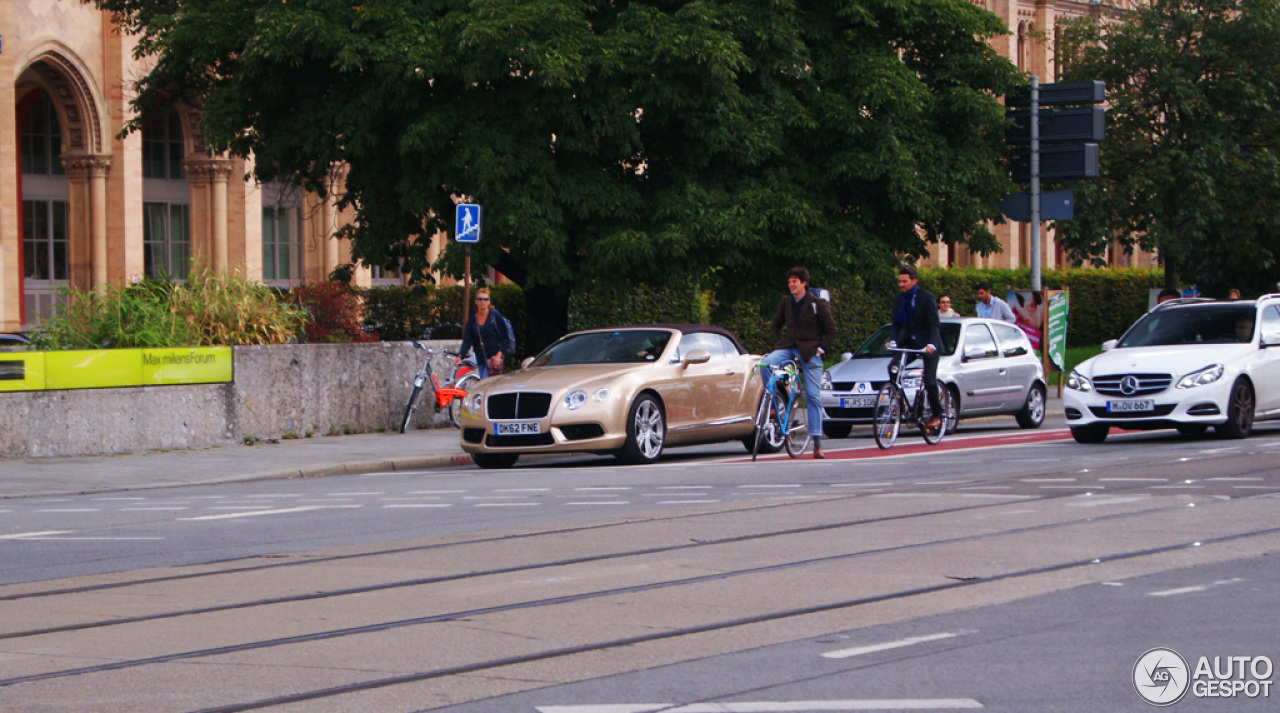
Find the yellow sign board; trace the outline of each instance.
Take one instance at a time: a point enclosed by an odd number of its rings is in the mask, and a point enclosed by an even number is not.
[[[0,352],[0,392],[17,391],[43,390],[45,386],[45,355],[41,352]]]
[[[231,347],[192,347],[159,349],[116,349],[42,352],[0,352],[0,392],[41,390],[98,388],[231,382],[233,375],[232,352]]]
[[[141,383],[145,385],[211,383],[228,382],[232,380],[232,350],[227,347],[195,347],[170,349],[141,349]]]

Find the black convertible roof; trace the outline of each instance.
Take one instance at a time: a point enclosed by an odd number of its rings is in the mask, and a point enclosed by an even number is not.
[[[599,328],[593,331],[616,329],[637,329],[648,328],[671,329],[679,330],[683,333],[695,333],[699,332],[717,334],[725,337],[732,341],[742,354],[749,353],[734,334],[727,330],[718,326],[701,324],[657,323],[653,324],[642,324],[620,325]]]

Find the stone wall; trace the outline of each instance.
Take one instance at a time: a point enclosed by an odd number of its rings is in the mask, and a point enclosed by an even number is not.
[[[17,458],[76,455],[230,444],[255,439],[379,431],[398,427],[413,378],[425,355],[407,342],[365,344],[319,344],[234,347],[233,352],[233,383],[0,393],[0,458]],[[445,425],[444,413],[436,414],[428,391],[421,397],[415,419],[421,426]],[[450,373],[452,363],[449,357],[435,356],[432,367],[441,380]],[[457,340],[424,342],[430,348],[458,349]]]

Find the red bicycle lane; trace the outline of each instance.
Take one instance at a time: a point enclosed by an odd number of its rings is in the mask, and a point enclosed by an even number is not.
[[[851,447],[833,446],[833,439],[823,438],[824,452],[827,461],[864,459],[890,457],[968,449],[1024,445],[1038,443],[1071,440],[1070,429],[1055,429],[1046,431],[1014,432],[989,435],[957,436],[946,438],[940,443],[932,446],[922,441],[917,433],[911,432],[901,435],[893,448],[884,451],[875,445]],[[793,460],[784,453],[757,457],[757,462],[768,462]],[[810,449],[795,460],[813,460]],[[737,458],[730,462],[752,462],[749,457],[744,459]]]

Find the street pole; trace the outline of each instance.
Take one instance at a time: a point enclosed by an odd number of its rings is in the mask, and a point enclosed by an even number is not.
[[[465,330],[469,315],[470,270],[471,254],[470,244],[464,246],[464,289],[462,297],[462,322],[463,336],[465,336]]]
[[[1039,111],[1039,87],[1038,76],[1032,75],[1030,79],[1030,253],[1029,258],[1031,273],[1031,288],[1033,292],[1040,292],[1042,288],[1041,284],[1040,201],[1040,172],[1039,127],[1038,115]]]

